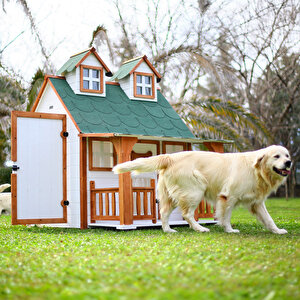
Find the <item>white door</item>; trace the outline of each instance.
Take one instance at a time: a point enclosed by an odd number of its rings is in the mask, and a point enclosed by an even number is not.
[[[59,114],[51,114],[31,112],[22,112],[14,111],[12,114],[12,125],[11,156],[14,163],[11,179],[12,187],[12,224],[32,224],[63,223],[67,223],[67,207],[68,203],[67,199],[66,174],[66,116]]]

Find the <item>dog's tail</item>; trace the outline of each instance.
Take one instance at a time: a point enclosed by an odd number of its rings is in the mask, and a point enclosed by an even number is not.
[[[0,193],[3,192],[3,191],[11,186],[10,184],[3,184],[1,185],[0,186]]]
[[[113,173],[118,174],[132,171],[136,174],[161,170],[168,168],[173,162],[172,158],[167,154],[163,155],[160,155],[147,158],[139,158],[133,161],[130,161],[116,165],[113,169]]]

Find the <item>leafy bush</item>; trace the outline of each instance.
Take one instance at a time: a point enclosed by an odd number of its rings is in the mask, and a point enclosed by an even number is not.
[[[7,183],[11,184],[11,176],[12,168],[5,167],[1,167],[0,170],[0,186],[1,184],[5,184]],[[9,189],[6,189],[5,192],[9,192],[10,191],[10,187]]]

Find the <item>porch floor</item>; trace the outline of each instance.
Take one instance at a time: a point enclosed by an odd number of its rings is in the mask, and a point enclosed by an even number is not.
[[[151,220],[142,220],[140,221],[134,221],[134,224],[130,225],[123,225],[117,224],[118,222],[113,223],[115,222],[104,221],[96,223],[89,223],[88,226],[90,228],[106,227],[107,228],[114,228],[118,230],[129,230],[147,228],[152,228],[161,227],[162,225],[160,220],[158,220],[156,224],[153,224]],[[202,225],[212,225],[217,223],[218,222],[212,219],[201,219],[197,222]],[[185,221],[183,220],[181,221],[169,221],[169,225],[172,226],[186,226],[189,224]]]

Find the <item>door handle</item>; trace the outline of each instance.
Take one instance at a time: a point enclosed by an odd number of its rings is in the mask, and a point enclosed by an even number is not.
[[[12,167],[12,171],[16,171],[21,168],[16,165],[13,165]]]

